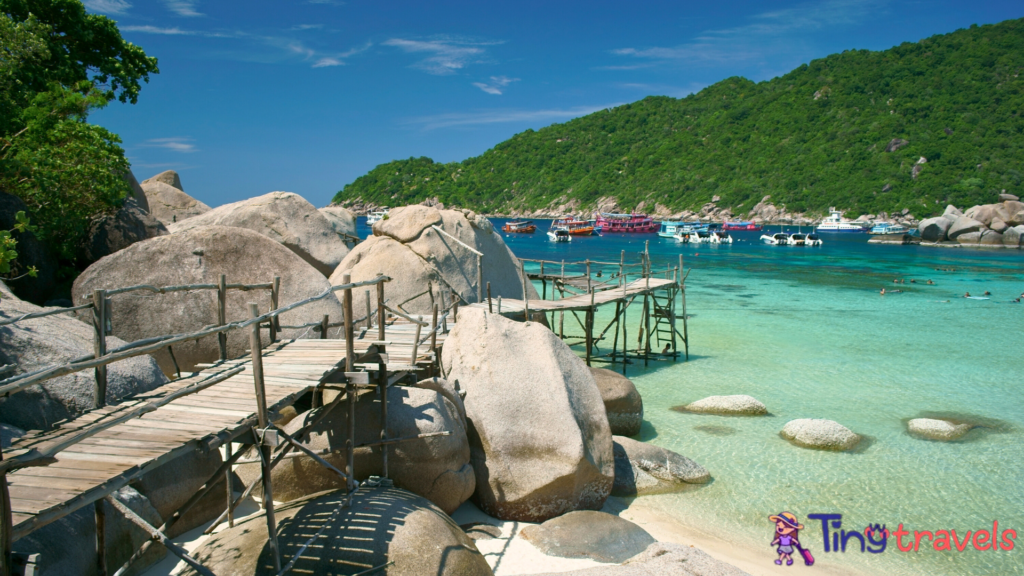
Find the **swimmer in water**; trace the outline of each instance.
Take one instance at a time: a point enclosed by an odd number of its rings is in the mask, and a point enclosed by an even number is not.
[[[971,296],[969,292],[965,292],[964,296],[962,297],[966,298],[970,298]]]
[[[883,295],[883,297],[886,293],[885,287],[880,290],[880,295]]]
[[[934,285],[934,283],[930,278],[927,282],[928,285]]]
[[[989,296],[992,294],[988,291],[985,291],[983,295],[985,296]]]

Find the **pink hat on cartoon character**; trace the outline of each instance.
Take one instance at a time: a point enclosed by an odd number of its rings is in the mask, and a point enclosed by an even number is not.
[[[778,515],[769,516],[769,520],[773,522],[778,522],[780,521],[795,529],[800,530],[804,529],[803,525],[799,523],[795,515],[789,512],[783,512]]]

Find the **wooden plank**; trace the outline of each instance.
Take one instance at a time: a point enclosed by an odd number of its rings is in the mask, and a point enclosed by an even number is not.
[[[79,494],[84,490],[72,490],[49,487],[36,487],[23,485],[21,486],[12,486],[10,491],[12,500],[16,499],[27,501],[50,501],[61,502],[73,498]],[[23,510],[29,508],[22,508]]]
[[[15,473],[8,475],[9,480],[18,477],[35,477],[57,479],[73,479],[89,481],[98,484],[110,478],[112,474],[99,470],[82,470],[70,468],[59,468],[51,465],[46,467],[35,467],[20,469]]]
[[[217,408],[209,408],[197,406],[180,406],[175,403],[162,407],[160,411],[165,411],[178,412],[190,414],[203,414],[216,415],[228,417],[245,418],[251,415],[251,411],[234,410]]]
[[[152,458],[144,457],[132,457],[121,455],[95,454],[72,452],[66,451],[59,454],[59,457],[64,460],[75,460],[80,462],[95,463],[107,463],[122,467],[122,471],[148,462]]]
[[[51,488],[71,490],[81,493],[99,484],[91,479],[72,479],[48,477],[30,476],[19,476],[9,475],[8,478],[11,486],[42,488]]]

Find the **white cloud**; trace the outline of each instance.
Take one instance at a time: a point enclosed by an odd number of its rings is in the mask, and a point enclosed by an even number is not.
[[[523,123],[565,120],[582,116],[604,109],[622,105],[620,103],[610,105],[587,107],[586,106],[563,109],[519,110],[506,109],[484,110],[472,112],[440,114],[413,118],[404,123],[408,125],[417,125],[426,130],[442,128],[516,122]]]
[[[195,6],[198,2],[198,0],[163,0],[169,10],[181,16],[186,16],[190,17],[195,16],[202,16],[202,14],[195,10]]]
[[[197,151],[194,144],[192,143],[193,139],[185,137],[172,137],[168,138],[160,138],[147,140],[140,146],[147,147],[161,148],[177,152],[184,153],[188,153]]]
[[[291,27],[291,30],[296,31],[302,31],[323,28],[323,24],[302,24]]]
[[[148,25],[126,25],[118,27],[122,31],[137,32],[144,33],[166,35],[196,35],[200,33],[199,32],[182,30],[176,27],[170,28],[164,28]]]
[[[490,76],[491,83],[474,82],[472,85],[480,89],[486,93],[494,95],[501,95],[503,88],[511,83],[520,80],[517,78],[509,78],[505,76]]]
[[[128,9],[132,7],[130,3],[124,0],[85,0],[84,4],[90,11],[106,14],[122,15],[126,13]]]
[[[312,68],[331,67],[344,65],[344,62],[332,57],[323,57],[313,64]]]
[[[450,75],[465,67],[467,64],[480,62],[486,51],[482,46],[497,44],[497,42],[478,42],[447,38],[431,40],[414,40],[394,38],[383,42],[384,45],[397,47],[408,53],[414,53],[427,54],[426,58],[418,62],[414,66],[434,75]]]

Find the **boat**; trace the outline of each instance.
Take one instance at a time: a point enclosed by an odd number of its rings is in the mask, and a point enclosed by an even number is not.
[[[804,246],[806,241],[806,234],[798,232],[790,235],[789,239],[788,244],[792,246]]]
[[[653,233],[658,231],[658,226],[649,215],[635,213],[627,214],[600,213],[596,216],[595,225],[600,227],[603,233]]]
[[[552,241],[559,242],[570,242],[572,239],[572,237],[567,229],[560,227],[556,227],[558,228],[553,228],[548,231],[547,234]]]
[[[658,233],[659,237],[671,238],[675,237],[676,233],[688,225],[681,221],[661,221]]]
[[[709,242],[715,244],[729,244],[733,243],[733,239],[726,230],[718,230],[712,232],[710,236]]]
[[[861,233],[865,232],[865,224],[846,220],[841,217],[841,212],[832,207],[829,208],[830,215],[821,222],[816,228],[816,232],[821,233]]]
[[[581,236],[588,236],[598,234],[593,222],[579,219],[570,215],[553,221],[552,225],[558,227],[562,227],[566,229],[570,235]]]
[[[878,235],[899,235],[908,233],[908,229],[904,226],[899,224],[892,224],[883,222],[881,223],[876,223],[868,232],[869,234]]]
[[[789,245],[789,235],[783,232],[779,232],[772,235],[761,235],[760,240],[765,244],[782,246],[783,245]]]
[[[386,206],[382,206],[379,210],[373,211],[368,213],[366,222],[368,226],[372,226],[376,222],[383,220],[387,218],[390,209]]]
[[[673,237],[677,242],[684,243],[696,242],[696,232],[683,228],[679,228]]]
[[[503,231],[507,233],[519,233],[532,234],[536,231],[536,227],[531,221],[509,221],[502,228]]]
[[[822,239],[815,233],[810,233],[806,235],[805,246],[821,246],[823,243]]]
[[[697,229],[694,234],[696,238],[692,238],[692,240],[697,242],[704,243],[710,243],[711,241],[712,232],[711,232],[705,228]]]
[[[723,223],[722,228],[723,230],[738,231],[760,231],[764,228],[760,225],[747,221],[739,221],[735,222],[727,222]]]

